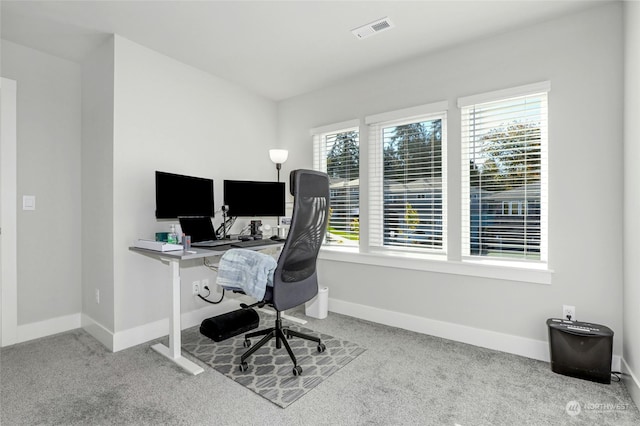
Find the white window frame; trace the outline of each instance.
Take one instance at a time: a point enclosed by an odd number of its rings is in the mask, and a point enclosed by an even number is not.
[[[309,131],[313,139],[313,169],[318,171],[327,172],[327,153],[325,138],[330,135],[352,131],[357,131],[360,139],[360,120],[355,119],[313,128]],[[323,243],[323,247],[328,248],[338,248],[353,252],[357,252],[362,242],[362,234],[359,230],[358,244],[343,246],[336,244],[332,244],[327,242]],[[359,204],[362,205],[362,192],[360,185],[359,190]],[[360,163],[362,162],[361,149],[360,151]]]
[[[514,266],[522,268],[541,269],[548,270],[548,178],[549,174],[548,165],[548,94],[550,90],[550,81],[546,81],[537,83],[465,97],[459,98],[457,104],[461,111],[461,147],[468,142],[470,136],[464,122],[463,110],[474,105],[511,99],[526,96],[545,95],[545,101],[542,113],[544,115],[541,124],[541,170],[540,193],[540,260],[516,260],[504,258],[488,258],[481,256],[472,256],[464,249],[466,241],[471,238],[470,228],[464,224],[470,222],[470,191],[469,158],[467,150],[461,148],[461,192],[462,198],[461,245],[463,249],[462,258],[463,262],[469,262],[500,266]]]
[[[359,247],[322,246],[318,259],[332,261],[454,275],[548,285],[552,282],[553,271],[547,263],[543,264],[481,261],[461,258],[461,246],[445,243],[447,247],[456,249],[455,253],[449,252],[445,255],[437,255],[397,250],[371,250],[369,243],[369,198],[371,173],[376,160],[375,154],[371,148],[370,134],[361,125],[360,120],[352,120],[315,128],[310,130],[311,136],[327,133],[334,133],[359,127],[360,151],[360,176],[369,178],[360,184],[360,203],[361,223]],[[400,119],[448,110],[448,102],[444,101],[431,104],[384,113],[365,117],[365,124],[370,125],[375,123]],[[457,102],[471,101],[481,102],[489,96],[509,97],[521,90],[527,90],[535,85],[461,98]],[[454,214],[452,223],[444,223],[443,234],[447,239],[454,235],[459,239],[458,228],[461,224],[459,215]],[[448,143],[443,143],[443,177],[447,177],[448,161]],[[326,152],[323,156],[317,156],[314,150],[314,169],[321,166],[320,158],[326,159]],[[443,209],[449,208],[449,191],[446,190],[447,197],[443,202]],[[545,171],[543,184],[546,189],[548,172]],[[449,213],[445,209],[443,216],[443,221],[449,219]],[[459,196],[461,188],[454,188],[454,195]],[[547,224],[547,213],[542,218],[546,230]],[[443,132],[448,132],[447,123],[443,123]],[[542,87],[549,87],[549,82],[543,82]],[[453,144],[461,142],[454,140]],[[452,225],[457,228],[452,230]]]
[[[369,127],[368,138],[368,172],[368,203],[369,207],[368,234],[368,249],[370,253],[380,253],[416,255],[426,258],[446,260],[448,235],[447,220],[448,199],[447,194],[447,123],[448,101],[442,101],[409,108],[368,116],[364,120]],[[383,242],[384,211],[383,154],[383,142],[381,134],[384,128],[398,126],[405,124],[442,119],[442,228],[442,249],[403,247],[385,246]]]

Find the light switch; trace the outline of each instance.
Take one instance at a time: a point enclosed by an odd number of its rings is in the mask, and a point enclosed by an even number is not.
[[[24,195],[23,198],[23,210],[35,210],[36,204],[36,197],[32,195]]]

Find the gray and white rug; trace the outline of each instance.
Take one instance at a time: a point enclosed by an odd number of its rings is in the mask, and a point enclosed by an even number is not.
[[[219,342],[215,342],[199,333],[199,326],[183,331],[182,348],[219,372],[281,407],[286,407],[317,386],[325,379],[356,358],[366,350],[354,343],[304,328],[283,319],[283,324],[303,333],[319,336],[326,347],[325,352],[319,353],[315,342],[293,337],[288,341],[303,371],[299,377],[292,374],[293,365],[284,346],[280,349],[276,349],[274,339],[254,353],[247,361],[249,369],[243,373],[239,369],[240,357],[248,349],[243,346],[244,334]],[[260,327],[254,331],[272,326],[276,317],[260,312]],[[251,343],[256,344],[261,337],[253,338]]]

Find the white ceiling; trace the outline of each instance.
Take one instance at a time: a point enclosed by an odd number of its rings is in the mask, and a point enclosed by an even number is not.
[[[203,70],[243,86],[273,100],[280,100],[320,88],[370,69],[382,67],[432,51],[549,19],[597,5],[597,1],[564,0],[560,1],[317,1],[94,1],[15,1],[1,0],[1,38],[78,62],[113,33]],[[359,41],[350,31],[355,28],[387,16],[396,27]]]

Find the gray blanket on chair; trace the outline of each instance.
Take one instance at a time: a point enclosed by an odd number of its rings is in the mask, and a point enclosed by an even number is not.
[[[250,296],[258,300],[263,300],[267,286],[273,286],[273,277],[277,264],[276,260],[272,256],[252,250],[240,249],[232,249],[227,251],[221,258],[219,263],[217,275],[217,284],[227,289],[240,289]]]

